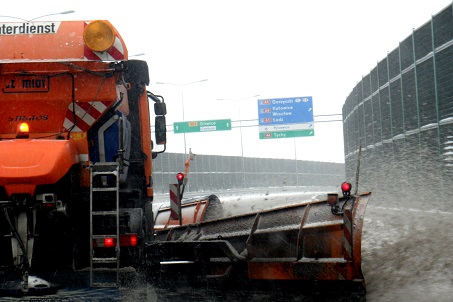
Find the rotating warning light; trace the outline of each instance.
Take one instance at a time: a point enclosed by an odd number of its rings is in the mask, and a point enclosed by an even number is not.
[[[114,44],[115,38],[115,30],[111,24],[107,21],[101,20],[97,20],[91,22],[85,27],[83,35],[84,41],[87,46],[92,50],[98,52],[102,52],[108,50]]]
[[[350,194],[350,193],[352,186],[349,182],[343,182],[341,185],[341,189],[343,193],[344,196],[349,196]]]
[[[28,134],[29,130],[29,127],[27,123],[21,123],[19,126],[19,132],[23,133],[27,132]]]
[[[180,173],[177,174],[176,177],[178,181],[178,184],[181,185],[183,184],[184,176],[184,174],[180,172]]]

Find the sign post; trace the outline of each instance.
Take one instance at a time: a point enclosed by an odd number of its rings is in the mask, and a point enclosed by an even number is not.
[[[182,220],[182,217],[180,216],[181,200],[180,193],[179,184],[169,184],[170,202],[170,215],[171,219],[176,220]]]

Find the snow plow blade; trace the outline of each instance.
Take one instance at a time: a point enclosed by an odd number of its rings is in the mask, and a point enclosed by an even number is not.
[[[155,232],[155,240],[146,246],[147,262],[151,271],[156,272],[161,276],[166,272],[182,274],[186,273],[193,280],[203,281],[218,280],[222,281],[243,279],[247,281],[327,281],[340,281],[348,287],[347,283],[357,285],[365,291],[365,282],[361,267],[361,242],[363,221],[366,205],[372,193],[364,193],[357,196],[338,198],[338,194],[329,194],[326,200],[310,201],[294,205],[253,213],[164,229]]]

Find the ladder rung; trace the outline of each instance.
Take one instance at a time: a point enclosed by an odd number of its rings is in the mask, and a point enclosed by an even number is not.
[[[118,215],[118,212],[114,210],[110,211],[94,211],[93,210],[92,215],[104,216],[107,215]]]
[[[92,175],[94,176],[99,175],[116,175],[119,173],[116,171],[106,171],[100,172],[92,171]]]
[[[98,263],[96,264],[103,263],[117,263],[118,259],[119,258],[114,257],[111,257],[107,258],[92,258],[93,263]]]
[[[119,165],[118,162],[97,162],[91,165],[93,167],[112,166],[117,166]]]
[[[119,190],[115,187],[109,187],[103,188],[97,187],[99,188],[92,188],[92,191],[100,192],[105,191],[105,192],[110,191],[115,191]]]
[[[119,287],[117,283],[92,283],[92,285],[90,286],[95,287]]]
[[[118,173],[119,166],[118,163],[106,163],[102,165],[95,164],[97,165],[92,165],[90,168],[92,173],[100,174],[115,173],[115,174]]]
[[[106,234],[102,235],[98,235],[94,234],[92,235],[93,239],[98,239],[111,238],[115,238],[118,236],[115,234],[108,235],[110,234],[104,235]]]

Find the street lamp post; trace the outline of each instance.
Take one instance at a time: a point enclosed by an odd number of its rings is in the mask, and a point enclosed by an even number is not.
[[[243,147],[243,142],[242,127],[241,110],[241,106],[240,101],[260,96],[259,94],[257,95],[255,95],[238,99],[219,98],[216,100],[223,101],[230,101],[239,102],[238,107],[238,112],[239,126],[240,132],[241,152],[242,164],[243,174],[242,172],[243,178],[243,186],[245,189],[245,165]]]
[[[179,87],[181,90],[181,94],[182,114],[182,120],[185,121],[184,104],[184,87],[195,83],[204,82],[208,80],[209,79],[201,79],[203,80],[199,80],[190,82],[184,84],[180,84],[165,82],[156,82],[156,84],[165,85],[171,85]],[[185,133],[183,133],[184,137],[184,152],[185,156],[187,154],[186,145],[186,138]]]
[[[143,53],[138,53],[136,54],[128,55],[129,58],[134,57],[144,56],[147,54]]]
[[[11,18],[21,20],[26,22],[30,22],[38,19],[41,18],[49,16],[56,15],[70,14],[76,12],[73,10],[67,10],[69,11],[65,11],[56,13],[48,14],[40,16],[34,18],[29,20],[13,16],[0,15],[0,17],[9,18]]]

